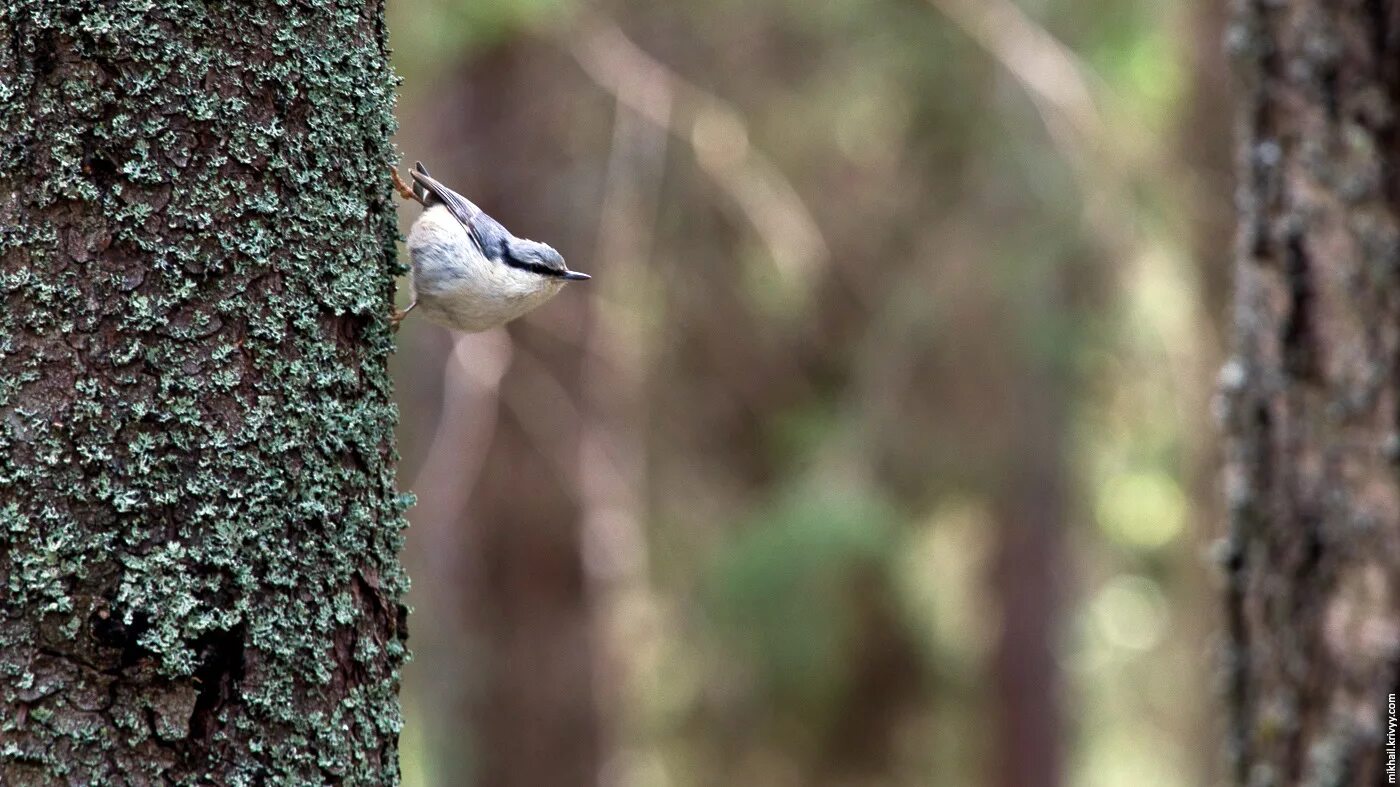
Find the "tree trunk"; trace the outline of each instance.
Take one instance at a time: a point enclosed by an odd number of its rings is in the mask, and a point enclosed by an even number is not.
[[[579,348],[557,338],[584,334],[584,314],[568,314],[568,301],[560,297],[546,312],[510,325],[513,362],[500,387],[501,414],[476,490],[459,523],[479,564],[467,590],[468,624],[474,635],[480,680],[469,710],[479,751],[474,783],[478,787],[533,787],[537,785],[603,785],[611,733],[595,688],[599,666],[583,551],[577,464],[581,365]],[[561,249],[584,250],[583,222],[545,225],[543,216],[568,217],[557,200],[569,169],[567,134],[563,127],[539,123],[539,101],[557,109],[559,116],[580,117],[561,73],[573,73],[554,51],[546,56],[534,42],[517,42],[498,49],[465,72],[454,104],[459,114],[443,147],[496,163],[493,171],[472,174],[474,192],[507,227],[535,227]],[[535,327],[548,319],[566,327],[553,334]]]
[[[1387,694],[1399,691],[1396,666],[1400,651],[1400,382],[1400,147],[1395,133],[1400,85],[1400,0],[1295,0],[1287,3],[1241,0],[1227,39],[1242,73],[1239,212],[1234,351],[1221,376],[1229,441],[1227,474],[1231,532],[1227,550],[1227,685],[1235,782],[1242,785],[1353,785],[1383,783]]]
[[[386,172],[393,94],[380,1],[238,3],[18,0],[0,10],[0,489],[0,784],[396,784],[397,674],[404,655],[404,576],[397,561],[405,505],[394,485],[393,408],[385,362],[393,344],[384,319],[392,292],[394,221]]]
[[[1061,675],[1056,653],[1063,621],[1063,602],[1066,565],[1064,539],[1068,514],[1065,434],[1068,428],[1067,402],[1071,380],[1056,360],[1025,351],[1017,359],[1012,398],[1019,452],[1008,462],[996,511],[999,524],[991,584],[1000,605],[1001,629],[989,661],[996,740],[1006,750],[991,758],[987,783],[996,787],[1056,787],[1064,783],[1065,749],[1061,701]],[[1025,311],[1038,326],[1053,325],[1050,316],[1061,301],[1057,294],[1038,298]],[[1056,293],[1062,283],[1053,279],[1038,292]]]
[[[1182,101],[1186,110],[1173,132],[1172,153],[1190,175],[1181,182],[1187,189],[1189,248],[1193,259],[1189,274],[1197,283],[1191,288],[1199,299],[1197,335],[1185,384],[1178,389],[1185,398],[1177,406],[1190,416],[1181,424],[1182,468],[1189,504],[1187,549],[1173,549],[1166,570],[1171,572],[1174,604],[1189,610],[1212,610],[1212,614],[1174,617],[1171,636],[1179,652],[1190,655],[1198,668],[1193,680],[1177,689],[1188,695],[1179,718],[1182,745],[1193,754],[1183,771],[1188,784],[1219,785],[1227,782],[1219,747],[1228,723],[1218,709],[1212,689],[1218,682],[1210,667],[1223,615],[1216,605],[1218,594],[1211,565],[1200,559],[1204,544],[1218,536],[1226,513],[1219,470],[1225,453],[1209,405],[1216,392],[1209,381],[1223,363],[1227,340],[1232,275],[1230,239],[1235,229],[1232,118],[1231,64],[1221,43],[1230,18],[1228,3],[1196,3],[1186,17],[1184,31],[1189,35],[1190,89]]]

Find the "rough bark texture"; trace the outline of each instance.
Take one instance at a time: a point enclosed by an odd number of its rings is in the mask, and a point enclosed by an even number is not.
[[[394,488],[393,408],[385,362],[393,345],[384,320],[392,290],[394,221],[385,172],[393,96],[380,1],[18,0],[0,9],[0,578],[0,784],[396,784],[397,671],[403,657],[405,578],[397,562],[405,501]]]
[[[1235,355],[1221,373],[1228,433],[1228,482],[1231,532],[1227,549],[1227,697],[1232,715],[1231,741],[1236,783],[1243,785],[1354,785],[1384,783],[1386,699],[1397,687],[1397,656],[1400,652],[1400,255],[1397,108],[1400,85],[1400,0],[1237,0],[1228,43],[1238,61],[1241,83]]]

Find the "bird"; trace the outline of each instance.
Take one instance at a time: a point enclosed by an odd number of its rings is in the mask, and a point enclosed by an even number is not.
[[[407,235],[407,247],[411,258],[410,277],[411,302],[406,309],[392,313],[389,324],[396,329],[409,312],[416,310],[430,321],[461,332],[474,333],[494,329],[535,309],[560,292],[566,283],[589,280],[589,274],[570,270],[559,252],[545,243],[519,238],[469,200],[433,178],[421,162],[416,162],[410,173],[414,182],[411,188],[403,182],[396,166],[389,164],[395,189],[405,199],[420,203],[424,208]]]

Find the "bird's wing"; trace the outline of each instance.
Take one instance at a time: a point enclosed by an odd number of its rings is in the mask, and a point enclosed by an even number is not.
[[[484,212],[472,202],[430,176],[421,162],[417,162],[411,174],[416,184],[421,185],[427,192],[445,205],[452,214],[463,226],[480,248],[484,244],[472,224],[478,217],[485,216]]]

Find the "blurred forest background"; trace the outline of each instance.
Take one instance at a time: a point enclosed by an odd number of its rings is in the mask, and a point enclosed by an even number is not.
[[[1210,406],[1229,271],[1231,126],[1219,4],[1115,0],[736,0],[580,3],[571,0],[397,0],[389,4],[395,64],[403,78],[397,146],[522,235],[554,244],[575,268],[596,276],[502,333],[460,337],[413,318],[400,331],[401,485],[417,493],[406,557],[414,583],[402,761],[409,787],[528,785],[988,785],[992,787],[1175,787],[1218,782],[1221,734],[1213,712],[1217,583],[1209,559],[1220,521]]]

